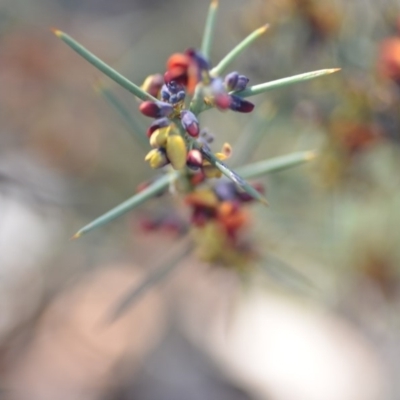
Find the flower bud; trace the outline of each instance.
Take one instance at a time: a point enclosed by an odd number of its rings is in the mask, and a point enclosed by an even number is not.
[[[231,110],[244,113],[248,113],[252,111],[254,108],[254,104],[237,96],[233,95],[231,95],[231,103],[229,107]]]
[[[181,114],[181,123],[183,127],[190,136],[194,137],[198,137],[199,133],[199,125],[198,121],[196,117],[192,112],[187,110],[182,110],[180,116]]]
[[[147,136],[150,138],[154,131],[155,131],[160,128],[166,127],[166,126],[170,125],[171,121],[166,117],[163,117],[152,122],[147,131]]]
[[[168,158],[167,158],[165,150],[161,148],[157,148],[159,149],[154,149],[149,152],[145,157],[145,161],[149,161],[150,166],[155,169],[160,168],[168,164],[169,162]]]
[[[186,94],[184,90],[182,90],[177,93],[178,101],[183,101],[185,98]]]
[[[221,78],[214,78],[211,83],[210,87],[211,89],[211,93],[214,100],[214,103],[217,108],[221,110],[225,110],[228,109],[231,103],[231,96],[227,93],[223,82]]]
[[[167,156],[171,163],[174,169],[178,170],[183,168],[186,164],[187,152],[186,144],[184,140],[181,136],[177,134],[172,134],[174,135],[169,135],[167,140],[166,147]]]
[[[143,90],[150,94],[154,97],[157,97],[160,90],[164,83],[163,75],[159,74],[153,74],[155,75],[150,75],[146,78],[141,87]]]
[[[245,75],[239,75],[237,82],[233,90],[238,91],[244,90],[246,87],[249,81],[249,77],[248,79]]]
[[[235,90],[235,88],[237,84],[239,76],[238,72],[234,71],[226,75],[224,81],[225,85],[229,91]]]
[[[201,167],[202,165],[203,159],[202,155],[200,151],[196,149],[193,149],[188,152],[186,164],[188,167],[196,169]]]
[[[162,102],[145,101],[140,104],[139,109],[144,115],[149,117],[156,118],[166,117],[167,116],[173,112],[173,108],[170,104]]]
[[[161,89],[161,97],[162,101],[167,102],[168,102],[169,99],[171,94],[169,90],[168,89],[167,85],[164,84]]]

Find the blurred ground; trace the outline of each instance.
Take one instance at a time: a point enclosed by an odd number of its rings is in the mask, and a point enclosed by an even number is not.
[[[240,134],[259,136],[260,142],[250,160],[257,160],[301,150],[319,149],[322,155],[312,164],[265,177],[269,209],[253,206],[253,234],[255,245],[270,255],[265,268],[272,274],[255,273],[243,283],[233,271],[209,267],[188,256],[165,282],[145,295],[116,325],[103,327],[102,320],[124,292],[157,266],[178,237],[174,233],[142,232],[139,221],[145,213],[169,212],[175,203],[163,197],[75,242],[67,240],[78,228],[132,195],[139,183],[155,175],[143,161],[144,153],[120,119],[92,87],[102,75],[49,32],[50,26],[63,29],[139,85],[150,73],[162,72],[169,54],[200,44],[208,1],[180,1],[1,0],[0,13],[0,399],[198,399],[347,400],[394,400],[400,398],[399,365],[400,175],[400,6],[397,1],[272,0],[220,1],[219,21],[212,56],[214,64],[248,33],[269,21],[271,29],[233,65],[257,83],[322,68],[341,67],[342,73],[257,96],[255,113],[247,115],[209,111],[200,121],[216,134],[216,149],[227,140],[234,145]],[[137,103],[127,92],[110,84],[141,125],[149,122],[137,112]],[[313,282],[314,289],[306,288],[284,268],[287,264]]]

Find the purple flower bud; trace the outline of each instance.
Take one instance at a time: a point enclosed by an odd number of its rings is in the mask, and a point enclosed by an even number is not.
[[[197,169],[201,167],[202,165],[203,159],[202,155],[200,151],[196,149],[193,149],[188,152],[187,159],[186,163],[188,167],[195,169]]]
[[[244,90],[246,87],[249,81],[249,77],[248,79],[245,75],[239,75],[237,82],[233,90],[238,91]]]
[[[186,93],[184,92],[186,91],[182,90],[177,93],[178,101],[183,101],[185,98]]]
[[[231,110],[244,113],[248,113],[252,111],[254,108],[254,104],[237,96],[233,95],[231,95],[231,103],[229,107]]]
[[[163,117],[152,122],[147,131],[147,136],[150,138],[153,132],[158,129],[161,128],[168,126],[171,122],[167,117]]]
[[[219,110],[224,110],[228,109],[231,103],[231,98],[228,93],[227,93],[223,82],[221,78],[217,78],[213,79],[210,86],[211,88],[211,92],[214,99],[214,102],[217,108],[221,109]]]
[[[237,84],[239,76],[238,72],[234,71],[225,76],[224,82],[228,90],[235,90],[235,88]]]
[[[236,192],[236,188],[234,183],[224,180],[219,180],[213,188],[214,192],[221,201],[228,201],[235,200],[237,195]]]
[[[181,123],[183,127],[191,137],[198,137],[199,133],[199,125],[198,121],[196,117],[192,112],[187,110],[183,110],[182,112],[181,110]]]
[[[167,102],[168,101],[170,97],[170,93],[168,89],[167,85],[164,84],[161,89],[161,99],[165,102]]]
[[[169,104],[164,102],[160,102],[144,101],[144,102],[140,104],[139,109],[144,115],[150,117],[155,118],[159,118],[167,116],[173,112],[173,107]]]

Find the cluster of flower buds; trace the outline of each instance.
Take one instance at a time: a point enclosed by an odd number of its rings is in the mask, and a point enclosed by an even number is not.
[[[210,136],[201,135],[199,123],[196,115],[185,107],[186,94],[192,95],[197,85],[201,82],[205,102],[222,110],[229,109],[241,112],[250,112],[255,108],[253,104],[229,92],[237,92],[245,89],[249,79],[245,76],[235,72],[228,74],[225,79],[211,76],[209,61],[196,50],[190,49],[183,53],[174,54],[167,60],[167,70],[163,76],[158,74],[149,76],[141,87],[154,97],[157,101],[145,101],[140,104],[139,109],[144,115],[155,119],[148,128],[147,135],[153,148],[146,156],[145,160],[149,162],[151,168],[160,168],[170,163],[174,169],[180,169],[186,166],[191,169],[196,170],[201,169],[205,177],[220,177],[221,173],[205,159],[201,150],[191,147],[189,138],[196,139],[201,143],[201,147],[209,150]],[[231,150],[228,145],[224,145],[224,149],[215,155],[218,159],[223,160],[229,156]]]
[[[233,182],[224,180],[219,180],[212,188],[196,190],[186,196],[185,201],[192,209],[192,214],[191,221],[194,226],[203,227],[210,222],[216,222],[223,230],[230,239],[235,240],[239,232],[247,223],[248,219],[246,211],[242,208],[242,204],[253,200],[247,193],[240,191]],[[264,192],[264,188],[260,185],[254,185],[254,188],[260,192]]]

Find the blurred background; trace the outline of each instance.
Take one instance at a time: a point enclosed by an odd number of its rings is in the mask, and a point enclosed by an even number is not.
[[[162,263],[167,250],[180,238],[179,230],[143,230],[146,215],[171,213],[175,204],[168,196],[154,199],[139,209],[73,242],[68,239],[82,226],[134,194],[138,184],[155,176],[143,159],[145,154],[120,118],[92,88],[97,79],[109,82],[49,31],[52,26],[66,32],[139,85],[147,75],[164,71],[166,58],[171,54],[200,44],[209,1],[181,0],[0,0],[0,398],[24,400],[65,399],[165,400],[170,399],[373,400],[400,399],[400,338],[400,3],[396,0],[221,0],[212,57],[214,65],[240,40],[268,21],[270,31],[247,50],[232,68],[248,75],[254,84],[323,68],[342,67],[342,72],[254,97],[257,106],[253,114],[207,112],[200,121],[216,135],[215,149],[224,143],[256,138],[258,144],[248,160],[259,160],[302,150],[319,149],[320,158],[306,165],[263,178],[270,207],[253,205],[251,235],[255,247],[263,251],[262,270],[249,273],[244,282],[233,269],[205,265],[190,254],[180,260],[178,268],[160,284],[148,292],[111,326],[101,322],[122,296]],[[137,112],[137,101],[127,92],[109,83],[141,126],[149,122]]]

